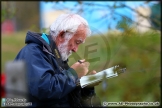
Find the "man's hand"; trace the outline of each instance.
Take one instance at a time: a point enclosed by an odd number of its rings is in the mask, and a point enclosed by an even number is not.
[[[86,88],[90,88],[98,85],[103,81],[98,81],[98,82],[91,84],[87,86],[86,87]],[[94,70],[92,71],[87,75],[92,75],[98,73]]]
[[[79,61],[83,62],[81,63],[77,62],[72,65],[71,68],[72,68],[77,72],[78,78],[80,78],[88,73],[88,69],[90,64],[89,62],[85,62],[85,59]]]

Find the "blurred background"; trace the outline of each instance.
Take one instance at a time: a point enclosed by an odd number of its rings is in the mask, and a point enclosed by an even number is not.
[[[79,46],[78,52],[71,55],[69,59],[69,65],[71,65],[79,59],[84,58],[91,63],[90,67],[90,71],[95,70],[98,72],[104,69],[111,67],[115,65],[119,65],[127,68],[126,72],[117,76],[119,77],[112,78],[103,82],[99,85],[95,87],[97,95],[100,97],[101,101],[114,102],[128,101],[131,102],[161,102],[161,77],[160,66],[161,50],[160,46],[161,34],[161,2],[157,1],[152,1],[123,1],[115,2],[109,1],[99,2],[77,1],[73,2],[57,1],[43,1],[39,2],[33,1],[32,2],[26,1],[2,1],[1,4],[1,72],[1,88],[4,89],[5,79],[5,65],[7,61],[13,61],[17,54],[25,44],[25,37],[28,30],[36,32],[43,32],[48,34],[50,25],[57,17],[59,15],[63,13],[76,13],[80,15],[85,18],[88,22],[92,31],[92,35],[88,37],[84,45]],[[2,97],[4,97],[6,93],[1,92]]]

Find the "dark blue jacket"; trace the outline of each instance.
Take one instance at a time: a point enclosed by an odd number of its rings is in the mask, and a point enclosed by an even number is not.
[[[44,107],[53,106],[59,106],[68,107],[69,105],[68,94],[76,88],[76,82],[78,78],[77,73],[71,67],[67,70],[62,70],[58,63],[57,63],[55,55],[52,54],[52,51],[48,43],[42,38],[42,34],[28,31],[27,33],[25,42],[27,45],[23,48],[21,50],[16,57],[15,60],[23,60],[26,62],[27,66],[27,74],[29,93],[29,101],[33,103],[31,104],[34,106],[46,106]],[[51,65],[49,58],[50,56],[52,59],[53,65]]]

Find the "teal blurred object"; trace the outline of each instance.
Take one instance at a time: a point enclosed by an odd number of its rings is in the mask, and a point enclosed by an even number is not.
[[[154,4],[150,7],[151,9],[151,13],[150,18],[152,26],[159,30],[161,30],[161,4],[159,0],[159,3],[155,4]]]

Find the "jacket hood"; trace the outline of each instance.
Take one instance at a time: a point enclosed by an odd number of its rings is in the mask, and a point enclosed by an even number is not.
[[[52,52],[50,47],[46,42],[41,36],[42,36],[42,33],[37,33],[29,31],[28,31],[26,35],[25,43],[27,44],[31,43],[35,43],[41,45],[43,48],[43,46],[50,52]]]

